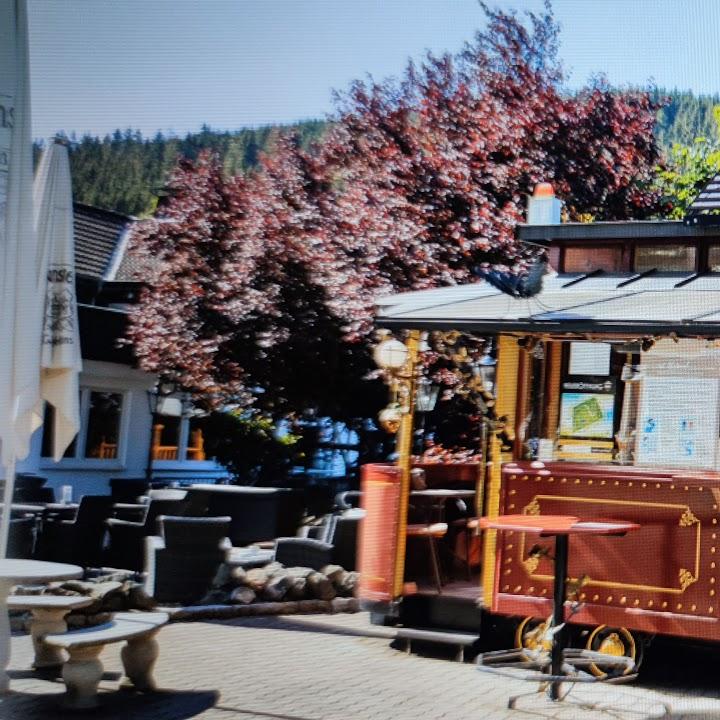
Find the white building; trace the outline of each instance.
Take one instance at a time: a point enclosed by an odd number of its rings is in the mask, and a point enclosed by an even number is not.
[[[156,378],[138,369],[130,347],[117,345],[124,334],[127,322],[127,307],[135,302],[141,286],[131,259],[126,255],[128,234],[134,219],[125,215],[75,203],[75,245],[76,279],[83,368],[80,378],[81,394],[81,430],[64,457],[57,463],[50,458],[45,440],[52,428],[52,410],[46,410],[46,423],[34,434],[30,456],[18,464],[17,472],[37,474],[48,478],[47,485],[56,489],[63,485],[72,485],[74,496],[109,493],[109,479],[117,477],[138,478],[146,476],[150,455],[151,436],[153,436],[152,478],[176,481],[210,481],[227,476],[226,470],[210,459],[205,458],[201,431],[194,426],[197,422],[178,399],[168,399],[159,406],[154,429],[148,393],[155,386]]]

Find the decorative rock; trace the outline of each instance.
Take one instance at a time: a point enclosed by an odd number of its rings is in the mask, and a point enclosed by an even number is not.
[[[236,586],[245,584],[246,576],[246,571],[243,567],[235,566],[230,569],[230,583]]]
[[[226,604],[230,602],[230,595],[227,591],[219,589],[211,589],[199,602],[200,605],[205,605]]]
[[[359,611],[359,601],[355,598],[351,597],[345,598],[336,597],[330,602],[331,608],[331,612],[336,613],[354,613]]]
[[[304,567],[290,567],[285,569],[288,574],[292,577],[297,578],[307,578],[312,572],[316,572],[313,569]]]
[[[337,565],[327,565],[322,568],[320,572],[326,576],[333,584],[337,586],[338,582],[340,582],[345,573],[345,571],[341,566]]]
[[[331,600],[336,596],[336,592],[331,581],[323,574],[319,572],[313,572],[308,575],[306,580],[309,594],[318,599],[327,601]]]
[[[232,580],[231,575],[232,568],[223,562],[218,569],[212,581],[211,586],[214,588],[223,588],[231,585]]]
[[[263,596],[270,601],[278,601],[282,599],[293,582],[293,578],[283,570],[276,573],[267,581],[263,591]]]
[[[112,619],[113,615],[111,612],[101,612],[94,614],[85,616],[85,626],[91,626],[100,625],[108,622]]]
[[[269,563],[262,568],[266,571],[268,577],[272,577],[276,573],[281,570],[285,569],[281,563],[273,561],[274,562]]]
[[[266,568],[255,568],[247,571],[245,576],[244,583],[246,585],[256,592],[261,592],[265,586],[271,575],[266,570]]]
[[[130,609],[151,610],[156,608],[157,604],[153,597],[148,595],[143,586],[139,584],[132,584],[129,589],[128,596],[128,605]]]
[[[230,604],[247,605],[253,602],[256,598],[256,594],[250,587],[241,586],[236,588],[230,593],[229,600]]]
[[[286,595],[291,600],[304,600],[307,596],[308,591],[307,584],[307,576],[296,576],[290,575],[291,583]]]
[[[354,595],[359,581],[359,573],[356,571],[346,571],[341,580],[336,586],[340,595],[348,597]]]
[[[72,613],[66,617],[66,621],[68,628],[74,628],[85,627],[87,624],[87,616],[83,614],[79,613]]]

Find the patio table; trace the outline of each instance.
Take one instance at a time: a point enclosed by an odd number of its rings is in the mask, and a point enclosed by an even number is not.
[[[13,586],[22,583],[38,583],[77,578],[82,576],[83,571],[81,567],[74,565],[31,560],[9,559],[0,559],[0,692],[7,692],[9,688],[9,678],[7,671],[10,658],[10,627],[7,603],[7,599]]]

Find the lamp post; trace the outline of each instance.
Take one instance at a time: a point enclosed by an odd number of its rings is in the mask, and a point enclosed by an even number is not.
[[[396,447],[398,456],[397,465],[400,471],[400,494],[396,556],[396,573],[393,584],[395,596],[401,594],[404,577],[404,565],[407,517],[409,500],[413,421],[415,406],[416,367],[421,338],[419,330],[411,330],[405,344],[393,338],[384,338],[376,347],[373,355],[377,365],[388,373],[394,400],[380,415],[381,424],[383,424],[383,412],[392,416],[392,424],[397,423],[397,434]]]
[[[146,391],[148,403],[148,407],[151,418],[148,451],[146,467],[146,480],[149,486],[152,481],[152,475],[154,455],[154,429],[156,422],[156,415],[162,399],[172,395],[176,390],[176,384],[168,381],[157,381],[154,386]]]

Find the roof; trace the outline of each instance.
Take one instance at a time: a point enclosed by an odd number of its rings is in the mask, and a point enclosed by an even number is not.
[[[572,333],[600,332],[635,335],[676,333],[682,336],[710,335],[720,337],[720,274],[695,277],[686,273],[657,273],[642,277],[629,273],[603,273],[587,276],[578,273],[562,274],[551,273],[545,276],[542,292],[532,298],[516,298],[500,292],[485,282],[469,285],[414,292],[379,298],[376,305],[376,324],[381,327],[445,330],[455,329],[482,332],[523,332]]]
[[[517,226],[516,231],[518,239],[524,242],[546,247],[554,241],[582,241],[590,244],[612,240],[641,240],[676,239],[706,237],[717,237],[720,233],[720,229],[716,227],[707,227],[700,225],[688,225],[678,220],[650,220],[648,221],[605,221],[589,223],[570,222],[551,225],[532,225],[522,224]]]
[[[74,202],[74,232],[76,273],[97,279],[105,279],[112,267],[122,244],[123,235],[135,218],[123,214]]]
[[[720,174],[716,174],[702,190],[687,210],[684,221],[686,224],[695,226],[702,224],[720,226]]]

